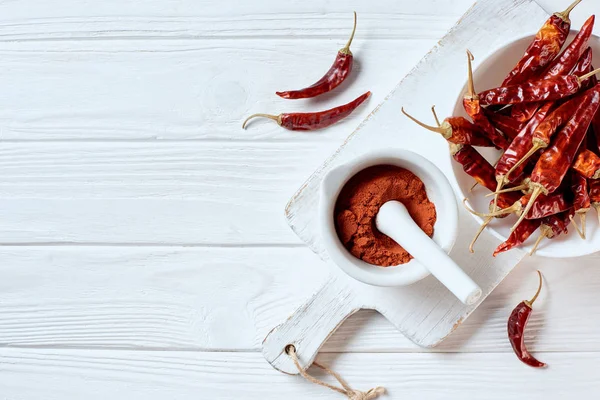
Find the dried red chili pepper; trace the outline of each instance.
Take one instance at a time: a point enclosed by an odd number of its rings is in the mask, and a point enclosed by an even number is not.
[[[409,114],[402,108],[401,110],[403,114],[423,128],[440,134],[448,141],[457,144],[465,144],[473,146],[489,147],[493,146],[490,140],[484,136],[483,132],[476,126],[463,117],[449,117],[444,120],[439,127],[436,127],[425,124],[415,118]]]
[[[582,0],[576,0],[564,11],[553,14],[544,24],[526,50],[522,58],[504,80],[502,86],[519,83],[529,79],[548,65],[559,53],[568,35],[571,23],[569,15],[572,10]]]
[[[586,215],[591,206],[591,202],[588,190],[588,180],[577,173],[571,173],[571,190],[574,196],[573,205],[574,214],[579,216],[580,220],[581,228],[578,227],[574,220],[571,219],[578,233],[582,239],[586,239]]]
[[[597,213],[599,222],[600,224],[600,180],[591,180],[593,181],[589,181],[590,190],[589,192],[591,204],[595,209]]]
[[[564,75],[556,76],[540,80],[524,82],[520,84],[495,88],[479,93],[481,105],[495,105],[516,104],[557,100],[570,96],[576,93],[581,89],[582,83],[591,76],[600,72],[600,68],[580,77],[575,75]]]
[[[493,254],[494,257],[501,253],[509,250],[524,243],[540,226],[542,220],[538,219],[536,220],[526,220],[516,229],[512,231],[508,239],[497,247]]]
[[[588,149],[580,152],[575,161],[572,168],[585,178],[592,179],[600,179],[600,157],[593,152]]]
[[[327,110],[318,112],[302,113],[283,113],[278,115],[274,115],[258,113],[250,116],[244,121],[242,128],[245,128],[249,120],[256,117],[262,117],[271,119],[275,121],[281,126],[290,130],[300,130],[304,131],[325,128],[341,120],[350,114],[371,95],[371,92],[367,92],[354,100],[344,105]]]
[[[493,191],[496,186],[495,177],[495,171],[493,166],[475,149],[469,145],[461,145],[450,143],[450,151],[452,156],[455,161],[462,165],[463,169],[468,175],[472,177],[481,185]]]
[[[573,116],[561,131],[557,134],[553,144],[541,155],[530,177],[532,192],[530,199],[522,215],[513,228],[514,229],[519,225],[542,193],[547,194],[556,191],[561,184],[567,172],[572,165],[589,127],[592,118],[597,111],[600,104],[600,84],[588,90],[581,100],[579,107]]]
[[[547,70],[541,77],[542,80],[560,76],[565,76],[570,73],[577,63],[586,48],[594,26],[595,16],[591,16],[585,22],[580,31],[569,45],[549,66]],[[511,108],[511,116],[520,121],[526,121],[535,111],[538,105],[534,104],[528,105],[524,104]]]
[[[532,311],[532,305],[539,296],[542,286],[542,274],[537,270],[539,277],[539,286],[534,296],[531,300],[526,300],[518,304],[511,314],[508,320],[507,327],[509,341],[517,357],[524,363],[533,367],[546,367],[545,363],[539,361],[530,354],[527,350],[524,341],[524,331]]]
[[[523,172],[525,165],[521,168],[517,170],[515,166],[527,153],[534,133],[545,118],[552,107],[552,103],[546,103],[527,124],[513,140],[496,165],[496,173],[497,187],[496,192],[502,189],[503,186],[510,182],[514,182],[520,178]],[[497,202],[497,198],[493,201]]]
[[[493,217],[502,216],[507,214],[514,213],[526,219],[539,219],[565,211],[572,207],[571,201],[561,192],[558,192],[546,195],[541,194],[525,214],[525,210],[529,203],[532,194],[527,194],[519,197],[519,199],[508,207],[486,214],[468,210],[472,213],[481,217]],[[515,192],[507,192],[510,193],[517,193]],[[505,195],[508,193],[501,193]]]
[[[350,50],[350,46],[353,40],[356,28],[357,16],[354,11],[354,26],[350,37],[347,43],[343,48],[339,50],[333,64],[321,79],[312,85],[306,88],[298,90],[276,92],[277,95],[286,99],[296,99],[311,98],[330,91],[341,84],[351,73],[353,64],[353,55]]]
[[[494,125],[497,130],[499,130],[506,136],[510,139],[514,139],[521,131],[525,127],[526,123],[524,122],[520,122],[508,116],[493,111],[488,108],[483,108],[483,112],[490,122]]]
[[[467,91],[463,98],[463,106],[466,112],[471,118],[476,126],[480,128],[487,138],[489,138],[496,147],[500,149],[505,150],[509,147],[510,143],[505,137],[500,134],[490,122],[484,113],[479,101],[479,97],[476,92],[475,93],[472,69],[472,61],[474,58],[471,52],[467,49],[468,69],[468,78]]]
[[[575,212],[573,208],[559,214],[549,216],[541,220],[542,222],[540,226],[540,234],[529,254],[530,256],[534,255],[543,239],[551,239],[563,233],[568,233],[568,226],[572,219]]]
[[[574,114],[580,104],[580,97],[574,97],[551,112],[538,126],[533,132],[528,145],[529,149],[511,168],[510,170],[506,172],[506,176],[519,176],[525,166],[525,162],[539,150],[548,147],[552,137],[558,129],[564,125]]]

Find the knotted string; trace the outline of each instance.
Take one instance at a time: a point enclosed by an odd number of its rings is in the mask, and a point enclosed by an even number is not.
[[[365,392],[358,390],[352,389],[349,385],[340,375],[317,362],[313,362],[313,365],[323,370],[335,378],[339,382],[342,387],[335,386],[320,380],[308,374],[301,366],[298,359],[295,348],[292,344],[286,347],[286,352],[291,358],[302,377],[311,382],[330,389],[347,396],[351,400],[370,400],[375,399],[386,392],[385,388],[379,386],[371,389]]]

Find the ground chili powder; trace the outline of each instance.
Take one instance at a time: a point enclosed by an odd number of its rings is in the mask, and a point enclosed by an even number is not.
[[[423,182],[415,175],[406,169],[390,165],[380,165],[365,169],[351,178],[343,188],[336,202],[335,213],[336,228],[339,238],[350,253],[368,263],[380,266],[392,266],[406,263],[412,259],[411,255],[393,240],[377,230],[375,222],[375,218],[381,206],[387,201],[396,200],[403,203],[413,219],[424,232],[431,237],[433,233],[436,220],[436,212],[434,204],[429,201]]]

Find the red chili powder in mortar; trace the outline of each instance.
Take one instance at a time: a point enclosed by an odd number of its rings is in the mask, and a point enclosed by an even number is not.
[[[429,201],[423,182],[411,172],[403,168],[389,165],[380,165],[365,169],[351,178],[343,188],[336,202],[335,211],[336,230],[341,241],[350,253],[368,263],[384,267],[407,263],[413,258],[407,251],[389,237],[378,231],[376,227],[375,218],[381,206],[388,201],[395,200],[402,202],[415,222],[428,235],[432,237],[436,220],[436,212],[434,204]]]

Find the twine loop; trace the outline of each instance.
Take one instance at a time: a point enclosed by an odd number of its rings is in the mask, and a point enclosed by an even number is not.
[[[347,382],[338,374],[330,369],[314,361],[313,365],[323,370],[327,373],[332,376],[340,383],[341,387],[335,386],[320,380],[308,374],[301,366],[299,362],[295,347],[294,345],[288,345],[285,350],[292,360],[302,377],[311,382],[324,387],[328,388],[344,395],[350,400],[371,400],[375,399],[381,395],[386,393],[386,389],[379,386],[370,389],[365,392],[351,388]]]

